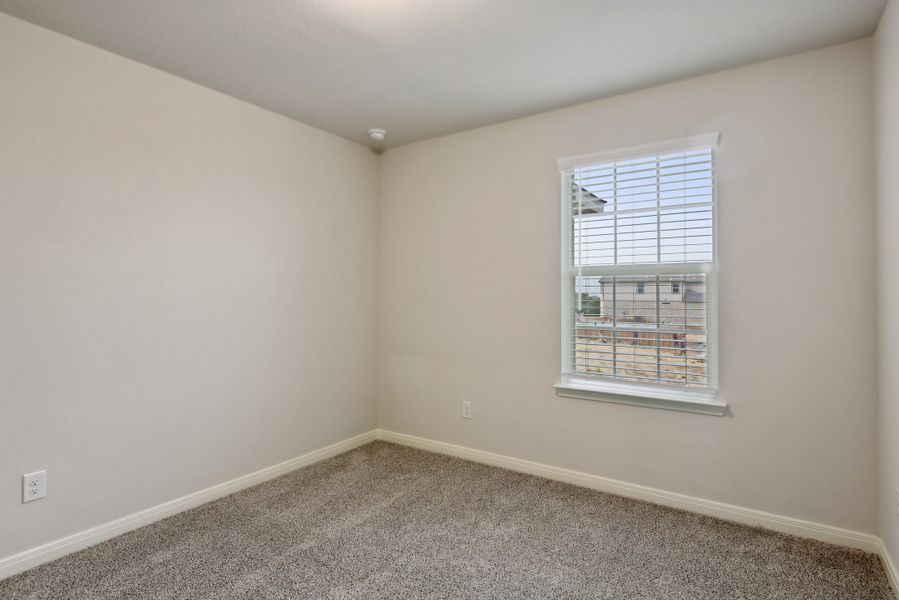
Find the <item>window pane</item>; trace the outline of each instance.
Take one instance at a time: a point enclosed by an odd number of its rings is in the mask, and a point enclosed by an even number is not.
[[[707,328],[707,283],[705,275],[685,274],[656,274],[639,276],[579,276],[575,278],[573,356],[575,372],[587,375],[604,375],[620,379],[701,386],[708,385]]]
[[[712,207],[714,190],[712,151],[708,150],[669,154],[575,169],[570,176],[570,189],[573,265],[578,266],[710,262],[713,258],[713,220]]]

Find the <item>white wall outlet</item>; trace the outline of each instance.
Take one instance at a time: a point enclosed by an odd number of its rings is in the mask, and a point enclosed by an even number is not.
[[[472,419],[472,408],[471,401],[462,401],[461,406],[462,404],[462,418],[468,419]]]
[[[25,503],[43,498],[47,495],[47,475],[45,470],[23,475],[23,503]]]

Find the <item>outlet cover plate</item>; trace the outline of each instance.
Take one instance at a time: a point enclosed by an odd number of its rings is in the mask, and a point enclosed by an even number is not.
[[[47,472],[44,470],[23,475],[22,485],[23,483],[23,504],[46,497],[47,493]]]

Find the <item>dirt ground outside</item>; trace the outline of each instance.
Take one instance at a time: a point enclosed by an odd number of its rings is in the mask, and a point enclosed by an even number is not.
[[[611,336],[578,336],[575,340],[575,367],[577,372],[628,378],[643,381],[658,381],[663,383],[704,385],[708,383],[706,335],[687,334],[685,340],[679,344],[657,344],[647,345],[645,339],[632,340],[619,333],[613,340]]]

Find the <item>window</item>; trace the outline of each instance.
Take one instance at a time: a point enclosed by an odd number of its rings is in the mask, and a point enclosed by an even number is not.
[[[614,401],[723,415],[725,407],[716,394],[716,202],[715,165],[717,134],[617,152],[560,160],[563,203],[563,340],[562,379],[556,387],[560,395]]]

